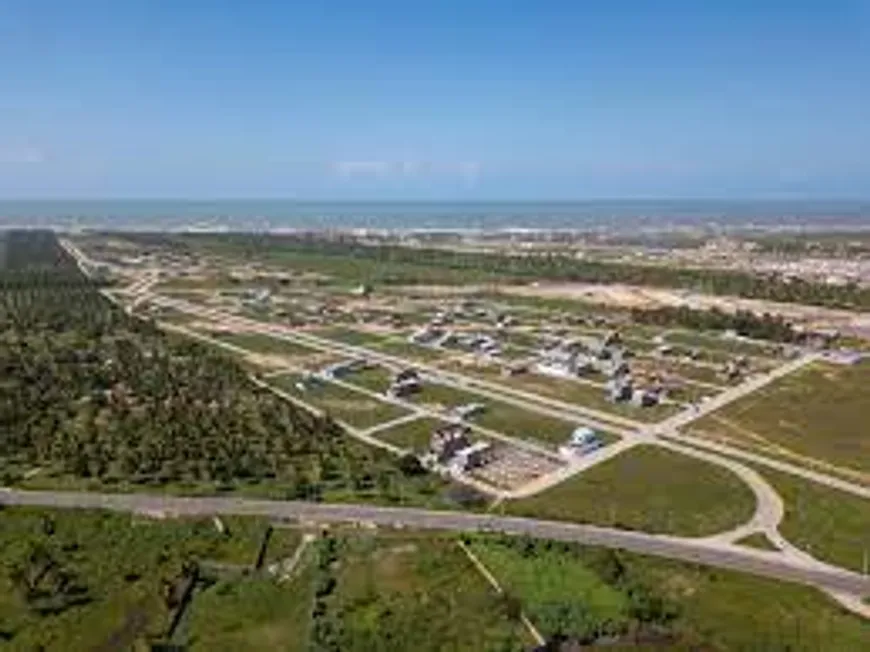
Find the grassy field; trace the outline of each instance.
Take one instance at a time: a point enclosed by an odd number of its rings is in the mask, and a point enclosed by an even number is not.
[[[858,571],[863,571],[865,550],[870,564],[870,501],[796,477],[759,467],[759,472],[768,479],[784,500],[786,511],[784,520],[780,527],[781,534],[793,544],[822,560]]]
[[[736,476],[718,467],[672,452],[649,446],[639,446],[535,496],[506,504],[507,512],[519,515],[590,523],[648,532],[698,536],[713,534],[747,522],[755,511],[755,496]]]
[[[851,367],[818,363],[794,373],[755,393],[695,423],[691,430],[697,434],[722,435],[751,443],[773,444],[799,454],[860,471],[870,472],[870,441],[866,426],[870,400],[870,360]]]
[[[279,650],[290,652],[308,652],[311,633],[311,612],[314,595],[316,574],[310,554],[287,582],[260,576],[245,577],[221,581],[197,593],[191,605],[187,638],[189,650],[207,652],[214,650],[250,651]]]
[[[341,538],[326,561],[336,559],[325,566],[327,593],[321,596],[322,613],[315,627],[319,649],[333,649],[348,652],[467,651],[517,651],[531,648],[531,642],[525,629],[507,610],[503,600],[475,569],[453,538],[407,534],[382,535],[376,536],[355,536]]]
[[[410,360],[416,360],[425,363],[432,363],[449,359],[450,354],[444,351],[417,345],[398,339],[390,339],[380,343],[376,348],[385,353],[406,358]]]
[[[447,409],[474,402],[479,402],[474,394],[465,390],[446,385],[428,381],[424,381],[420,392],[413,394],[409,397],[412,402],[434,408],[440,408]]]
[[[285,391],[322,410],[336,419],[343,421],[354,427],[364,429],[392,420],[408,413],[401,408],[347,388],[322,381],[317,383],[310,383],[306,391],[300,391],[295,385],[301,378],[293,373],[272,378],[269,382]]]
[[[545,638],[560,636],[588,646],[576,649],[679,651],[757,650],[767,652],[850,652],[864,649],[870,637],[870,623],[845,612],[819,592],[812,589],[741,574],[622,552],[553,542],[482,536],[471,539],[470,546]]]
[[[610,622],[617,626],[626,626],[628,601],[622,592],[606,583],[593,571],[557,547],[549,548],[536,541],[527,548],[510,541],[508,545],[501,545],[494,540],[478,536],[470,542],[470,548],[500,583],[506,593],[520,600],[525,614],[546,639],[572,630],[576,627],[582,627],[582,622],[597,623]]]
[[[345,381],[375,392],[382,393],[388,389],[391,383],[392,375],[388,370],[382,367],[374,367],[360,371],[356,371],[343,378]]]
[[[216,339],[238,346],[256,353],[293,356],[310,355],[319,351],[290,341],[256,333],[231,333],[220,331],[215,331],[208,334]]]
[[[737,355],[758,356],[776,358],[775,347],[768,344],[734,339],[725,339],[718,335],[687,331],[669,331],[665,339],[668,343],[717,351],[726,353],[730,355]]]
[[[486,405],[486,409],[471,421],[485,427],[512,436],[524,439],[535,440],[556,446],[566,443],[577,424],[523,409],[507,403],[484,399],[480,401]],[[617,436],[601,431],[597,431],[600,437],[604,443],[611,443],[617,440]]]
[[[444,423],[439,420],[427,417],[422,417],[419,419],[404,423],[389,429],[378,432],[375,436],[381,440],[405,448],[409,448],[419,452],[427,449],[430,442],[432,432]]]
[[[312,334],[320,337],[355,346],[375,348],[384,342],[385,336],[364,331],[348,328],[330,328],[312,332]]]
[[[777,549],[768,538],[765,534],[758,532],[736,541],[737,544],[764,550],[777,550]]]

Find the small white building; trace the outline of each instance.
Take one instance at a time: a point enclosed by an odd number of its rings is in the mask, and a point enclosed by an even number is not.
[[[568,442],[559,448],[560,455],[569,459],[587,454],[603,446],[603,442],[598,434],[592,429],[588,427],[582,426],[574,430]]]

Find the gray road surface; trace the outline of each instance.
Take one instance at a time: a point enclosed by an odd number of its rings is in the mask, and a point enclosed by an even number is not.
[[[28,505],[58,508],[99,508],[123,512],[160,512],[172,515],[199,515],[228,514],[266,517],[276,519],[297,519],[321,523],[372,523],[380,525],[444,531],[493,531],[515,536],[522,535],[608,547],[739,571],[771,578],[816,586],[825,590],[858,595],[870,595],[870,578],[850,571],[829,566],[802,564],[777,553],[753,549],[716,546],[703,541],[535,519],[482,514],[362,505],[272,501],[224,497],[172,497],[141,494],[115,494],[27,491],[4,489],[0,491],[0,505]]]

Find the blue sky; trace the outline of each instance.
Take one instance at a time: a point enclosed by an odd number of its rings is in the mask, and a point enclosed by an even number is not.
[[[0,198],[90,197],[285,197],[339,199],[517,199],[729,197],[826,198],[870,197],[870,0],[556,1],[425,0],[420,2],[373,0],[271,1],[133,0],[1,0],[0,5]]]

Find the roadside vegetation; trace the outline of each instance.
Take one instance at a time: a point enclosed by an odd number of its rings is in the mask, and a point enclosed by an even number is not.
[[[846,613],[816,590],[740,574],[623,552],[559,542],[492,536],[470,537],[469,546],[500,582],[512,610],[523,612],[539,630],[553,650],[595,649],[618,650],[763,650],[767,652],[814,652],[818,650],[845,652],[862,649],[870,635],[870,623]]]
[[[367,652],[371,650],[403,652],[409,650],[439,652],[443,650],[509,652],[528,650],[533,643],[519,620],[519,616],[474,568],[453,538],[407,534],[386,535],[328,536],[318,543],[318,577],[314,608],[312,649],[339,652]]]
[[[739,478],[726,470],[708,463],[652,446],[638,446],[532,497],[505,503],[504,508],[508,513],[539,518],[579,522],[654,533],[663,533],[688,536],[705,536],[728,530],[748,521],[755,511],[755,497]]]

